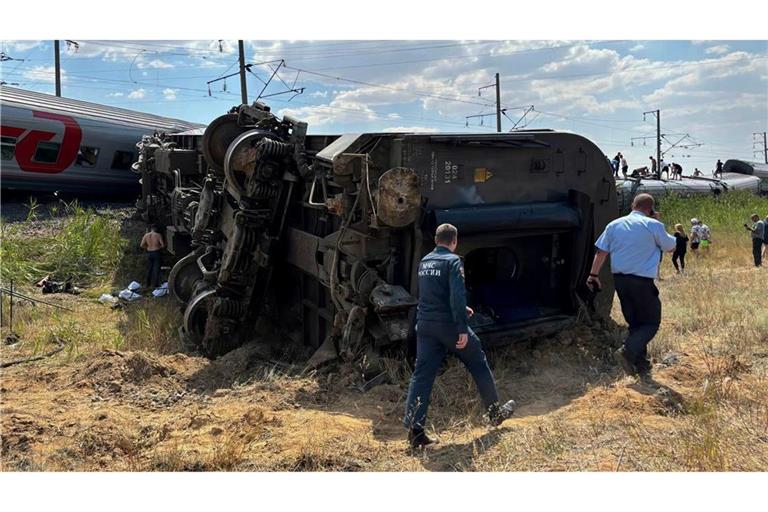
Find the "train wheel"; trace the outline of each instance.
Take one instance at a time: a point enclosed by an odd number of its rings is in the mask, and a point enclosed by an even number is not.
[[[170,273],[168,282],[170,291],[176,300],[185,305],[189,303],[194,291],[196,284],[203,279],[203,275],[198,265],[197,260],[200,255],[201,250],[196,250],[182,258],[175,264]]]
[[[217,118],[208,125],[204,132],[202,143],[202,151],[205,159],[210,167],[219,173],[223,172],[224,166],[224,159],[228,146],[245,130],[237,124],[238,114],[226,114]]]

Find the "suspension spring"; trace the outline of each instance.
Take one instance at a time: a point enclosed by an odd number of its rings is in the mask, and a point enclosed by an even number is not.
[[[276,183],[263,181],[256,181],[250,186],[251,190],[250,198],[257,200],[270,200],[276,198],[279,192],[279,189]]]
[[[291,145],[286,143],[279,142],[268,138],[263,138],[257,145],[257,152],[258,158],[280,158],[289,154],[291,150]]]

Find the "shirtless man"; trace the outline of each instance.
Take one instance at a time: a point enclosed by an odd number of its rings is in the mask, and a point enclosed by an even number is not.
[[[155,288],[159,287],[161,258],[161,251],[165,246],[162,235],[157,232],[157,225],[150,225],[150,231],[144,235],[139,246],[147,251],[148,258],[147,263],[147,269],[146,286]]]

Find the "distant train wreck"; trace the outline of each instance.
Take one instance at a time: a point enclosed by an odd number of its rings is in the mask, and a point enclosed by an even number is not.
[[[315,359],[402,346],[412,338],[417,293],[415,269],[420,258],[434,247],[432,240],[436,224],[448,221],[459,228],[469,302],[476,312],[471,325],[487,344],[497,344],[554,332],[573,322],[580,311],[607,316],[613,293],[609,273],[602,277],[607,289],[595,302],[584,285],[597,235],[617,214],[616,191],[608,162],[594,143],[574,134],[540,130],[493,134],[423,134],[379,133],[307,136],[307,124],[289,117],[277,118],[265,104],[242,105],[213,121],[203,132],[145,136],[139,145],[143,195],[140,206],[146,219],[165,227],[169,248],[179,259],[171,272],[169,288],[184,308],[183,336],[213,358],[253,338],[256,320],[264,315],[290,331],[290,339],[318,348]]]

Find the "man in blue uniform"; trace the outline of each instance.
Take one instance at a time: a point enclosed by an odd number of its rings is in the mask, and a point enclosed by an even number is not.
[[[651,366],[647,358],[647,346],[659,330],[661,319],[661,304],[658,290],[655,285],[661,253],[675,250],[676,239],[667,233],[664,226],[659,220],[659,214],[654,209],[654,200],[651,195],[643,193],[633,199],[632,212],[609,223],[595,244],[597,250],[586,285],[591,289],[602,287],[598,274],[606,258],[610,254],[615,287],[620,302],[623,315],[629,326],[629,333],[622,346],[614,355],[627,374],[649,377]]]
[[[422,259],[418,267],[419,299],[417,311],[417,357],[414,371],[411,378],[403,424],[409,431],[409,442],[412,448],[419,448],[434,442],[423,432],[432,388],[438,371],[446,355],[450,352],[458,357],[472,375],[480,393],[490,423],[496,426],[513,414],[515,404],[512,400],[499,407],[496,386],[479,339],[468,326],[468,319],[474,312],[466,305],[463,262],[454,252],[457,246],[457,229],[449,224],[442,224],[437,229],[435,237],[436,248]]]

